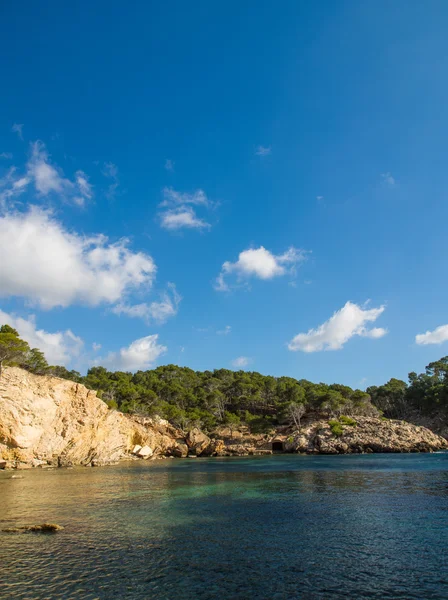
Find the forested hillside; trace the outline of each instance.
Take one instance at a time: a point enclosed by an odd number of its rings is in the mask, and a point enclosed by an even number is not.
[[[366,392],[337,383],[329,385],[286,377],[265,376],[255,372],[220,370],[197,372],[189,368],[169,365],[135,373],[111,372],[100,366],[92,367],[85,376],[60,366],[49,366],[43,354],[38,349],[30,349],[27,343],[20,339],[17,332],[7,325],[0,328],[0,363],[17,364],[37,374],[50,374],[82,383],[97,392],[111,408],[146,415],[158,414],[183,429],[196,425],[209,430],[223,423],[235,428],[241,423],[247,424],[253,432],[262,432],[281,424],[294,422],[299,427],[301,418],[312,412],[326,413],[329,417],[364,415],[383,415],[390,418],[405,418],[412,410],[427,414],[448,409],[448,356],[430,364],[423,374],[409,373],[409,384],[393,378],[383,386],[371,386]]]

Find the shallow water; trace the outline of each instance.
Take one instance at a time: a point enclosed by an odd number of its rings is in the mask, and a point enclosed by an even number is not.
[[[310,456],[283,455],[270,457],[193,459],[124,463],[117,467],[24,471],[22,479],[11,479],[13,473],[0,473],[0,528],[51,521],[66,526],[64,531],[53,535],[0,533],[0,597],[23,599],[114,599],[221,600],[364,599],[436,599],[448,598],[448,453],[410,455]]]

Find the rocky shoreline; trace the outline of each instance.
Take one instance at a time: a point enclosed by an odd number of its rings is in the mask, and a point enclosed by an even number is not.
[[[320,415],[310,415],[299,430],[285,426],[265,435],[254,435],[244,428],[232,432],[223,428],[207,435],[195,427],[186,433],[175,428],[165,420],[133,417],[111,409],[91,390],[80,384],[49,376],[38,376],[14,367],[7,367],[0,380],[0,469],[15,469],[65,467],[77,465],[98,466],[115,463],[121,460],[153,460],[166,457],[182,458],[191,457],[260,455],[278,453],[329,454],[352,454],[382,452],[429,452],[448,449],[448,441],[426,428],[403,421],[364,417],[358,417],[341,422],[328,420]]]

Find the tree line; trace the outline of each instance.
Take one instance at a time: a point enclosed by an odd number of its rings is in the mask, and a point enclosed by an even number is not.
[[[448,356],[428,366],[424,374],[409,373],[409,384],[393,378],[383,386],[373,386],[364,391],[340,384],[313,383],[304,379],[267,376],[254,372],[221,369],[199,372],[186,367],[168,365],[134,373],[108,370],[100,366],[91,367],[85,376],[61,366],[50,366],[40,350],[30,348],[9,325],[0,327],[0,375],[2,363],[17,364],[33,373],[53,375],[84,384],[88,388],[97,390],[100,397],[113,409],[149,416],[158,414],[183,430],[196,425],[207,431],[224,424],[233,429],[243,422],[253,433],[264,432],[280,424],[294,423],[299,429],[302,417],[310,413],[322,413],[330,418],[359,415],[404,418],[413,410],[428,412],[448,408]]]

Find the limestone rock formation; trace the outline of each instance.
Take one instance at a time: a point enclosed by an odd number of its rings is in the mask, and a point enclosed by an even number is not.
[[[166,421],[133,418],[109,408],[93,391],[80,384],[50,376],[38,376],[15,367],[6,367],[0,379],[0,459],[6,461],[6,466],[19,466],[32,465],[35,460],[60,466],[67,466],[80,464],[93,466],[115,462],[123,457],[137,445],[147,446],[156,454],[164,454],[175,445],[174,430]]]

